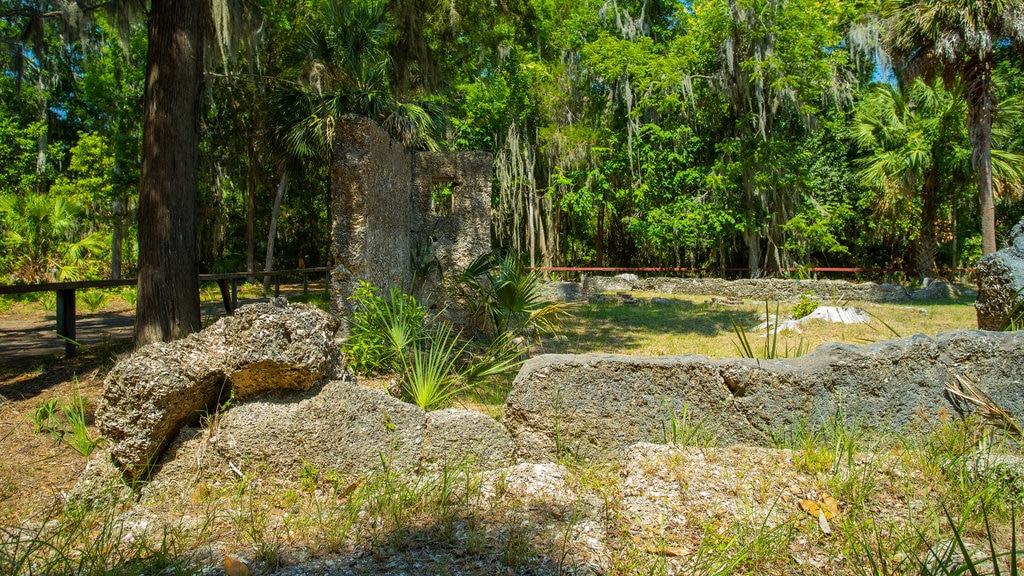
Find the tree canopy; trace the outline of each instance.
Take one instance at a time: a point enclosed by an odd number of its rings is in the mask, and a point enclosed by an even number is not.
[[[0,197],[1,275],[5,283],[168,273],[170,262],[195,258],[188,271],[256,271],[256,253],[266,251],[266,268],[329,265],[329,165],[336,117],[353,112],[370,116],[409,148],[489,151],[494,155],[493,236],[497,245],[521,252],[532,266],[661,266],[745,269],[749,275],[792,274],[811,266],[890,267],[921,278],[971,264],[983,251],[994,251],[1023,211],[1019,205],[1024,127],[1020,113],[1024,3],[1019,1],[913,0],[691,0],[428,2],[413,0],[273,0],[106,3],[1,0],[0,10]],[[153,64],[163,62],[160,74],[182,73],[185,61],[196,66],[189,80],[176,81],[159,111],[175,111],[153,125]],[[194,27],[187,59],[166,43],[160,25]],[[157,206],[170,206],[177,224],[163,229],[147,220],[161,213]],[[191,319],[143,340],[165,339],[188,331]],[[179,172],[152,171],[165,160]]]

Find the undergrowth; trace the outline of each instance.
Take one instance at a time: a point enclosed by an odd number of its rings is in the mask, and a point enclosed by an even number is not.
[[[454,460],[420,473],[403,469],[382,453],[378,471],[358,477],[304,463],[290,482],[266,482],[258,472],[226,484],[197,479],[191,500],[119,500],[114,495],[87,502],[59,500],[16,525],[0,527],[0,574],[198,574],[210,569],[199,552],[216,541],[263,572],[293,561],[296,548],[323,554],[365,554],[382,559],[421,549],[461,550],[470,563],[504,570],[570,574],[595,560],[588,538],[602,541],[598,558],[605,573],[817,574],[819,569],[796,562],[793,546],[819,547],[831,558],[829,573],[867,575],[1011,574],[1023,555],[1016,537],[1021,526],[1017,504],[1024,495],[1017,486],[978,464],[990,457],[1021,454],[1017,441],[977,418],[936,420],[920,432],[885,432],[867,429],[840,409],[823,421],[807,420],[775,435],[778,447],[790,450],[795,471],[814,479],[816,490],[831,493],[839,503],[837,515],[828,519],[829,534],[780,494],[765,491],[757,477],[735,482],[736,515],[710,511],[706,517],[663,517],[656,527],[643,524],[625,506],[623,477],[616,465],[582,458],[564,460],[561,474],[568,493],[538,491],[530,498],[508,477],[510,470],[485,471],[469,460]],[[682,408],[665,405],[664,436],[674,452],[699,451],[712,462],[723,449],[719,430]],[[683,459],[652,462],[652,473],[677,480],[684,489],[693,473]],[[878,507],[884,501],[906,507],[906,513],[891,515]],[[767,503],[768,515],[749,505],[755,501]]]

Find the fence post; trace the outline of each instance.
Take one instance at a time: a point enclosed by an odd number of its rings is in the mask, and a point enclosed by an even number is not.
[[[63,289],[61,290],[56,290],[56,307],[57,335],[64,339],[65,345],[66,356],[70,358],[75,356],[77,351],[76,332],[76,320],[75,289]]]
[[[275,274],[275,298],[279,297],[280,291],[280,274],[278,273],[279,274]]]
[[[228,289],[227,279],[218,279],[217,282],[225,308],[225,313],[229,315],[234,313],[234,305],[232,297],[232,292]]]
[[[303,293],[304,295],[308,293],[308,282],[307,275],[304,271],[302,274]]]
[[[232,277],[231,282],[231,304],[232,310],[237,310],[238,305],[237,294],[237,279]]]

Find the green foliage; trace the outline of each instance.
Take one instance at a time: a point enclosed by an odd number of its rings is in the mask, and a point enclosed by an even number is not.
[[[425,345],[412,345],[410,354],[402,354],[400,357],[403,363],[403,392],[414,404],[428,411],[445,405],[451,398],[466,386],[458,372],[457,364],[466,345],[459,343],[459,334],[454,334],[450,325],[443,322],[426,341]]]
[[[358,373],[368,374],[384,372],[394,372],[402,367],[402,355],[413,344],[427,336],[425,325],[425,309],[411,296],[393,287],[389,291],[387,298],[380,296],[372,285],[361,281],[351,297],[354,306],[351,324],[351,335],[342,346],[349,366]]]
[[[426,320],[426,309],[411,296],[392,287],[387,298],[382,297],[371,284],[361,283],[351,298],[355,306],[352,319],[351,336],[341,345],[351,368],[360,373],[397,373],[401,378],[403,393],[407,399],[427,410],[442,406],[454,395],[471,386],[515,370],[522,362],[520,347],[510,334],[499,335],[485,347],[461,339],[461,333],[454,331],[450,323],[437,319]]]
[[[466,303],[472,316],[480,326],[490,331],[493,341],[506,334],[536,336],[542,331],[556,331],[563,319],[570,315],[573,306],[567,303],[555,303],[545,300],[542,295],[542,277],[536,272],[527,270],[521,259],[514,254],[492,251],[477,258],[458,279]]]
[[[795,319],[799,319],[805,317],[813,312],[821,304],[816,297],[805,294],[801,294],[799,302],[793,306],[792,313]]]
[[[41,404],[33,414],[33,432],[38,433],[46,432],[51,435],[56,443],[64,443],[70,446],[83,456],[88,457],[103,440],[90,438],[87,428],[85,406],[83,397],[76,392],[69,400],[52,399]]]
[[[108,301],[108,296],[103,290],[97,289],[83,291],[77,294],[78,300],[92,313],[106,305]]]
[[[11,272],[14,277],[24,282],[65,281],[81,280],[89,276],[95,261],[91,258],[104,255],[107,250],[105,239],[98,233],[85,231],[81,217],[84,209],[72,200],[40,194],[30,193],[23,196],[9,195],[0,197],[0,216],[3,220],[3,242],[12,257]]]

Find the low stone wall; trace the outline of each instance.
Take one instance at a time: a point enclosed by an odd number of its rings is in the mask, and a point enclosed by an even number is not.
[[[605,292],[638,291],[686,295],[710,295],[759,300],[774,300],[795,301],[803,294],[812,295],[823,301],[841,301],[852,300],[866,302],[882,303],[956,297],[960,294],[952,285],[941,282],[934,282],[925,289],[910,291],[898,284],[854,283],[841,280],[743,279],[739,280],[728,280],[716,278],[665,278],[631,279],[595,276],[586,278],[584,286],[586,293],[591,294]]]
[[[820,428],[837,415],[874,430],[904,429],[967,407],[950,399],[944,389],[958,374],[968,377],[1016,417],[1024,413],[1024,334],[976,331],[957,331],[933,337],[920,335],[865,345],[827,344],[804,357],[785,360],[709,359],[702,356],[648,357],[613,355],[546,355],[529,360],[518,373],[505,406],[503,421],[514,438],[518,459],[529,461],[553,460],[568,452],[582,457],[617,458],[629,446],[639,442],[672,440],[673,428],[678,436],[700,425],[727,442],[766,445],[800,427]]]

